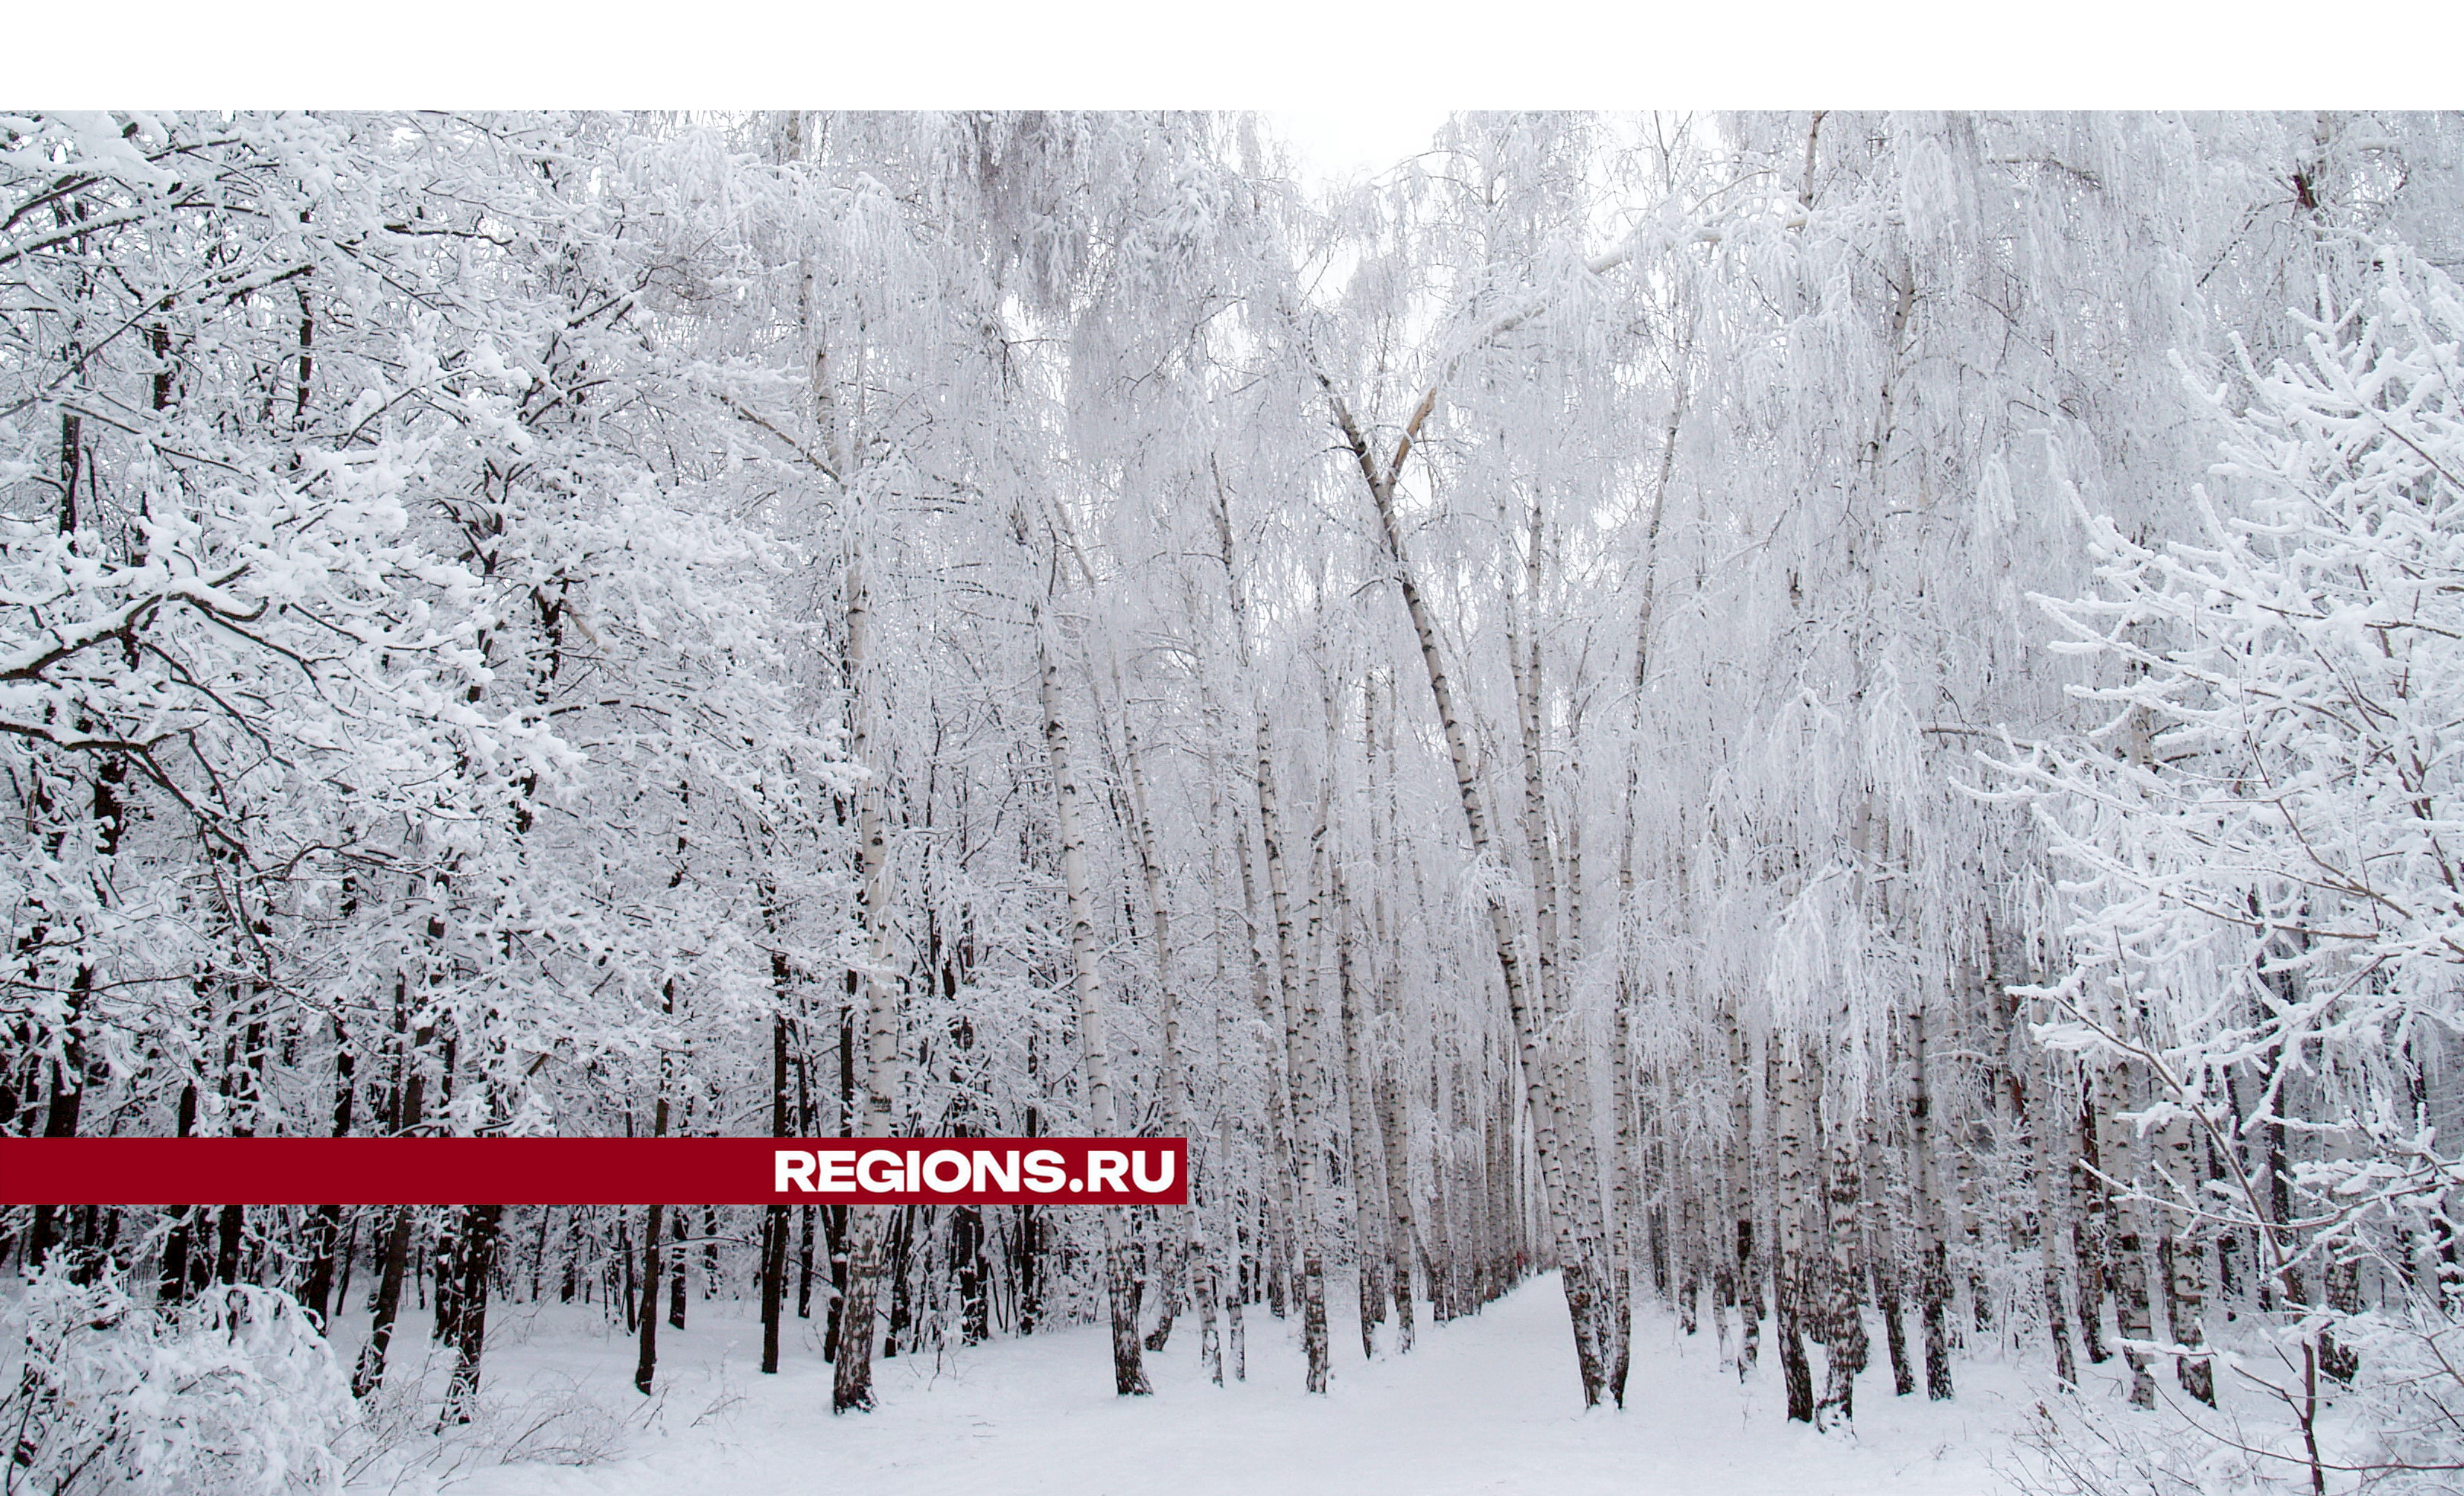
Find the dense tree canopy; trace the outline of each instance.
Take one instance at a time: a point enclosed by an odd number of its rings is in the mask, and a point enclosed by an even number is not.
[[[1797,1419],[1845,1425],[1879,1327],[1899,1391],[1952,1395],[1951,1347],[1999,1335],[2074,1381],[2079,1354],[2213,1401],[2218,1359],[2267,1342],[2307,1356],[2313,1401],[2277,1451],[2314,1473],[2317,1382],[2354,1383],[2410,1429],[2455,1306],[2456,728],[2464,126],[2423,116],[1461,115],[1410,163],[1319,192],[1256,119],[1179,115],[127,114],[0,117],[0,886],[14,957],[0,973],[0,1129],[18,1135],[1185,1133],[1197,1173],[1190,1208],[17,1209],[0,1215],[33,1336],[195,1335],[216,1314],[352,1337],[359,1395],[383,1397],[391,1327],[423,1274],[458,1363],[445,1419],[477,1397],[491,1295],[591,1301],[638,1335],[642,1390],[691,1294],[759,1295],[765,1320],[822,1319],[843,1410],[871,1405],[871,1358],[1109,1314],[1120,1391],[1189,1313],[1216,1375],[1241,1375],[1244,1306],[1300,1316],[1313,1392],[1340,1374],[1325,1296],[1355,1283],[1373,1355],[1546,1265],[1563,1273],[1584,1404],[1623,1399],[1633,1299],[1659,1296],[1742,1369],[1772,1345]],[[26,1465],[64,1472],[110,1434],[29,1375]]]

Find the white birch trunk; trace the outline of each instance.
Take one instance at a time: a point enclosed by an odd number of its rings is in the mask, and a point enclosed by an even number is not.
[[[1037,608],[1029,623],[1035,633],[1045,736],[1055,798],[1056,829],[1060,841],[1070,933],[1071,965],[1090,1118],[1099,1135],[1117,1135],[1118,1124],[1110,1055],[1108,1002],[1095,956],[1092,907],[1082,822],[1082,790],[1075,775],[1067,726],[1061,711],[1056,652],[1050,636],[1051,623],[1044,609]],[[1142,1397],[1152,1392],[1143,1369],[1134,1289],[1129,1265],[1121,1206],[1102,1207],[1116,1394]]]
[[[1112,693],[1120,714],[1124,761],[1131,793],[1133,843],[1138,856],[1152,939],[1161,1033],[1165,1121],[1169,1134],[1191,1139],[1190,1204],[1180,1209],[1180,1225],[1170,1248],[1174,1260],[1166,1265],[1165,1301],[1146,1349],[1163,1351],[1173,1323],[1177,1287],[1190,1271],[1189,1264],[1207,1261],[1199,1175],[1201,1161],[1196,1145],[1187,1070],[1182,1042],[1178,986],[1173,970],[1170,911],[1146,780],[1142,750],[1115,663]],[[1211,1333],[1212,1309],[1204,1314]]]
[[[1813,1116],[1806,1070],[1797,1040],[1774,1038],[1779,1048],[1772,1065],[1775,1079],[1772,1127],[1776,1171],[1773,1201],[1777,1229],[1775,1274],[1776,1325],[1789,1419],[1812,1422],[1815,1412],[1810,1364],[1805,1346],[1811,1285],[1806,1226],[1813,1195]]]
[[[860,1077],[859,1134],[869,1139],[891,1136],[894,1128],[898,1084],[899,992],[885,977],[889,954],[889,877],[880,774],[869,776],[859,791],[859,834],[863,869],[860,909],[866,938],[866,967],[860,978],[866,1041]],[[833,1375],[833,1412],[869,1410],[874,1404],[870,1375],[878,1328],[877,1303],[891,1206],[859,1204],[850,1213],[848,1285],[840,1317]],[[852,702],[851,756],[858,764],[872,769],[872,734],[877,696],[871,654],[869,603],[861,551],[850,555],[846,583],[848,673]]]
[[[1399,820],[1396,807],[1391,737],[1381,744],[1378,732],[1377,685],[1373,674],[1364,692],[1364,731],[1372,777],[1371,843],[1377,874],[1373,883],[1372,927],[1383,957],[1375,991],[1375,1026],[1390,1037],[1396,1051],[1391,1061],[1379,1061],[1373,1036],[1372,1054],[1378,1132],[1384,1151],[1387,1265],[1397,1326],[1397,1350],[1403,1353],[1412,1351],[1415,1334],[1414,1248],[1417,1235],[1410,1197],[1410,1147],[1400,1076],[1407,1051],[1400,1000],[1402,979],[1400,943],[1390,921],[1386,891],[1400,856],[1389,840]],[[1376,770],[1382,759],[1388,766],[1382,797],[1376,790]],[[1392,713],[1385,719],[1391,735]]]
[[[2114,1227],[2108,1285],[2113,1296],[2119,1336],[2130,1378],[2127,1399],[2133,1407],[2153,1408],[2155,1393],[2149,1356],[2144,1347],[2153,1339],[2145,1209],[2127,1187],[2108,1200]],[[2123,1064],[2100,1075],[2101,1097],[2096,1110],[2100,1127],[2101,1162],[2110,1177],[2128,1185],[2143,1182],[2142,1147],[2131,1124],[2118,1119],[2116,1112],[2134,1109],[2138,1100],[2131,1066]]]
[[[1912,1183],[1911,1210],[1919,1246],[1917,1287],[1925,1346],[1926,1389],[1929,1399],[1947,1399],[1952,1396],[1946,1315],[1949,1289],[1943,1213],[1936,1180],[1928,1058],[1927,1012],[1921,1001],[1909,1014],[1911,1080],[1910,1124],[1908,1135],[1909,1174]]]
[[[1305,929],[1296,930],[1269,725],[1265,712],[1257,713],[1257,765],[1262,838],[1276,940],[1287,1069],[1291,1082],[1297,1191],[1296,1228],[1307,1391],[1323,1395],[1331,1373],[1325,1286],[1323,1202],[1325,1188],[1323,1160],[1330,1137],[1322,1111],[1326,1096],[1321,995],[1324,983],[1304,966],[1304,956],[1320,933],[1321,906],[1314,878]],[[1323,846],[1327,806],[1322,795],[1313,847]]]

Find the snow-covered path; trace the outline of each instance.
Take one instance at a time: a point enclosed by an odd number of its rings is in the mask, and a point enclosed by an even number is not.
[[[1990,1466],[2029,1399],[2014,1375],[1996,1364],[1966,1362],[1960,1399],[1942,1405],[1890,1397],[1886,1369],[1860,1376],[1860,1428],[1848,1440],[1786,1423],[1771,1368],[1744,1387],[1720,1370],[1709,1331],[1686,1343],[1656,1309],[1639,1324],[1628,1409],[1580,1414],[1563,1302],[1553,1277],[1542,1277],[1473,1318],[1428,1328],[1413,1354],[1362,1363],[1354,1326],[1338,1314],[1334,1387],[1323,1399],[1301,1394],[1301,1360],[1287,1325],[1260,1313],[1250,1327],[1249,1381],[1217,1389],[1199,1372],[1194,1322],[1184,1321],[1167,1353],[1149,1358],[1157,1396],[1133,1401],[1111,1396],[1105,1336],[1091,1328],[974,1348],[940,1365],[907,1357],[881,1363],[882,1406],[870,1417],[830,1417],[827,1366],[801,1353],[775,1378],[754,1373],[759,1327],[724,1320],[678,1336],[662,1365],[671,1381],[654,1416],[634,1427],[615,1458],[582,1469],[524,1463],[469,1471],[457,1490],[486,1493],[633,1493],[684,1496],[843,1491],[870,1496],[1228,1496],[1232,1493],[1666,1493],[1670,1496],[1982,1496],[2004,1487]],[[515,1404],[543,1380],[622,1407],[629,1363],[623,1341],[551,1336],[543,1321],[493,1355],[501,1392]]]

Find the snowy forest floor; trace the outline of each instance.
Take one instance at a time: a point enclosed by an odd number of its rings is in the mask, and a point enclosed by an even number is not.
[[[877,1364],[878,1410],[867,1417],[829,1415],[830,1367],[794,1342],[779,1376],[758,1375],[759,1326],[736,1305],[697,1301],[692,1330],[662,1330],[659,1397],[646,1402],[630,1389],[631,1343],[567,1309],[509,1307],[489,1353],[489,1409],[474,1427],[441,1441],[430,1435],[441,1356],[416,1408],[405,1402],[390,1452],[359,1472],[355,1486],[405,1493],[447,1489],[468,1496],[698,1496],[847,1490],[876,1496],[1132,1496],[1235,1493],[1666,1493],[1670,1496],[1980,1496],[2008,1489],[2013,1435],[2037,1397],[2018,1368],[1994,1356],[1962,1358],[1956,1401],[1891,1397],[1886,1364],[1860,1375],[1856,1433],[1830,1437],[1788,1421],[1771,1356],[1744,1384],[1723,1368],[1709,1326],[1689,1340],[1658,1306],[1639,1310],[1627,1409],[1581,1413],[1564,1300],[1553,1276],[1540,1276],[1475,1316],[1422,1329],[1414,1353],[1362,1363],[1353,1303],[1331,1291],[1335,1379],[1325,1398],[1304,1396],[1297,1324],[1255,1310],[1248,1327],[1248,1380],[1218,1389],[1204,1379],[1195,1319],[1183,1319],[1165,1353],[1148,1356],[1155,1397],[1124,1400],[1111,1394],[1106,1332],[1094,1325]],[[424,1317],[396,1345],[424,1348]]]

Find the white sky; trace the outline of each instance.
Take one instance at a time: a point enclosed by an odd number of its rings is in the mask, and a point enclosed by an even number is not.
[[[1433,135],[1448,117],[1446,109],[1397,104],[1389,106],[1335,110],[1274,110],[1266,115],[1272,129],[1303,154],[1308,171],[1329,182],[1352,175],[1379,173],[1427,147]]]

